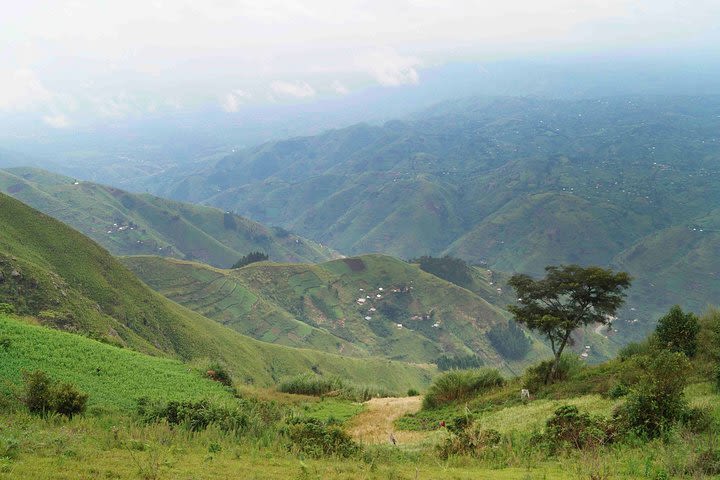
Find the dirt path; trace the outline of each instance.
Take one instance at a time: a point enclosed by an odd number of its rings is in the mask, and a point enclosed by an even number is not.
[[[348,425],[348,431],[358,441],[368,444],[389,443],[391,434],[394,436],[398,445],[416,443],[427,437],[427,432],[419,432],[399,431],[395,429],[393,422],[404,414],[419,411],[423,397],[416,397],[390,398],[374,398],[365,403],[365,410],[351,420]]]

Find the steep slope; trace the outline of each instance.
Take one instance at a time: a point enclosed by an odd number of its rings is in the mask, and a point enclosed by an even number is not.
[[[26,168],[0,169],[0,190],[72,226],[118,255],[141,254],[152,254],[199,260],[216,266],[227,267],[251,251],[260,250],[279,261],[301,261],[312,262],[330,259],[337,255],[331,250],[279,228],[269,228],[239,216],[213,208],[171,201],[148,195],[130,193],[110,187],[87,182],[77,182],[70,178],[37,169]]]
[[[366,255],[327,262],[319,265],[258,263],[234,270],[220,270],[199,264],[155,257],[125,257],[122,261],[151,286],[175,301],[246,334],[275,343],[304,346],[351,355],[379,355],[398,360],[417,362],[433,362],[441,355],[478,354],[488,365],[518,364],[534,358],[544,349],[536,343],[522,354],[509,358],[498,352],[498,345],[492,343],[507,333],[509,315],[472,292],[422,271],[416,266],[384,255]]]
[[[223,360],[238,378],[262,384],[270,384],[283,378],[313,369],[328,374],[336,374],[364,383],[376,383],[397,391],[425,383],[432,373],[431,369],[379,359],[354,359],[308,350],[294,349],[260,342],[241,335],[215,322],[170,301],[151,290],[97,244],[63,224],[7,196],[0,194],[0,297],[5,302],[13,304],[20,314],[36,315],[43,324],[89,336],[152,354],[172,356],[187,360],[205,358]]]
[[[526,98],[466,99],[442,104],[403,121],[391,121],[380,127],[359,125],[318,135],[265,144],[200,166],[194,171],[167,172],[153,187],[162,194],[234,209],[257,220],[281,225],[349,254],[379,251],[405,258],[444,253],[456,254],[471,262],[486,262],[491,268],[540,274],[546,264],[576,262],[615,266],[614,259],[643,241],[662,231],[685,226],[688,220],[702,217],[720,205],[720,184],[716,181],[720,156],[719,119],[720,97],[652,97],[647,96],[574,100],[570,101]],[[648,289],[640,324],[652,324],[650,304],[669,306],[661,294]],[[678,265],[680,278],[692,277],[692,268]],[[687,282],[678,291],[678,296],[692,296]],[[647,273],[637,269],[634,275],[639,279]]]

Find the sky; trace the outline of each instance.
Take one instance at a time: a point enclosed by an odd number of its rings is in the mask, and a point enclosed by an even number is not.
[[[0,116],[22,115],[49,129],[69,129],[89,121],[147,115],[155,112],[205,107],[233,114],[253,105],[289,102],[310,102],[333,96],[340,97],[371,86],[389,89],[422,83],[424,69],[454,62],[483,62],[507,58],[541,58],[548,55],[639,54],[643,52],[709,52],[720,45],[720,2],[716,0],[510,0],[500,1],[444,0],[282,0],[236,1],[142,0],[106,1],[60,0],[56,1],[0,0]]]

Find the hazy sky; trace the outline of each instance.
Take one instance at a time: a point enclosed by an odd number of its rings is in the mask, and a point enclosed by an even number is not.
[[[68,128],[85,118],[115,118],[159,110],[207,105],[230,112],[240,111],[247,104],[309,100],[328,95],[342,95],[372,84],[389,88],[422,82],[422,68],[454,61],[474,61],[553,54],[632,53],[667,49],[701,51],[720,45],[720,0],[504,0],[484,1],[422,0],[308,1],[286,0],[237,1],[183,0],[66,1],[0,0],[0,115],[34,114],[38,121],[55,128]]]

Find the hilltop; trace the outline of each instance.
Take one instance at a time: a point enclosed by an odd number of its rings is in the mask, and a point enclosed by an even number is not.
[[[249,383],[268,385],[287,377],[314,370],[329,375],[335,374],[366,384],[375,383],[392,390],[400,390],[426,383],[432,374],[433,368],[375,358],[357,359],[264,343],[242,335],[167,299],[151,290],[100,246],[62,223],[0,193],[0,293],[0,298],[14,306],[18,314],[35,316],[41,324],[91,337],[109,343],[160,356],[169,356],[188,361],[206,359],[222,361],[238,377]]]
[[[280,228],[270,228],[229,212],[214,208],[167,200],[147,194],[137,194],[90,182],[81,182],[71,178],[34,168],[13,168],[0,171],[0,190],[75,228],[102,245],[115,255],[151,254],[191,260],[196,259],[216,266],[227,267],[251,251],[263,251],[275,260],[293,262],[314,262],[338,257],[332,250]]]
[[[265,144],[196,166],[194,171],[176,170],[154,177],[148,187],[158,194],[235,210],[256,220],[284,226],[348,254],[379,252],[405,258],[449,253],[500,271],[540,274],[546,264],[561,263],[597,264],[627,270],[637,278],[649,277],[643,262],[629,261],[630,251],[678,241],[660,238],[684,229],[686,236],[706,235],[703,245],[718,245],[707,229],[693,231],[690,227],[703,225],[708,214],[720,201],[720,187],[717,181],[720,142],[718,137],[720,97],[644,97],[568,100],[528,98],[475,98],[446,102],[408,118],[376,126],[362,124],[309,137],[301,137]],[[677,264],[673,272],[659,270],[654,283],[665,287],[635,298],[621,316],[630,321],[638,316],[644,331],[671,303],[662,292],[674,290],[673,296],[690,298],[689,308],[704,308],[705,300],[693,294],[694,268]],[[699,244],[687,246],[699,264],[713,261]]]

